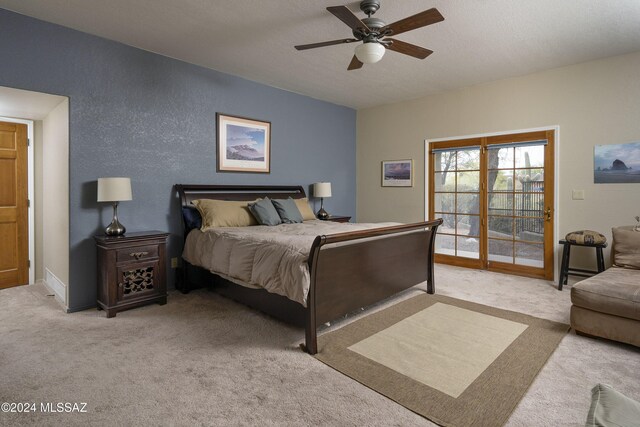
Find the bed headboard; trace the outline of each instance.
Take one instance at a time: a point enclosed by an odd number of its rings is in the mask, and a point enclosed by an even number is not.
[[[260,198],[268,197],[274,199],[285,199],[289,197],[296,199],[300,199],[306,197],[303,186],[283,186],[249,185],[202,185],[176,184],[175,187],[179,195],[182,208],[183,207],[189,206],[193,200],[202,199],[228,200],[231,201],[241,201],[245,200],[250,201]]]

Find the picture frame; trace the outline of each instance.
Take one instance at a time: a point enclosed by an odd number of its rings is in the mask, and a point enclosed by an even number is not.
[[[413,162],[412,158],[407,160],[394,160],[382,161],[382,187],[413,187]]]
[[[217,133],[217,152],[216,171],[223,172],[266,173],[270,173],[271,122],[258,120],[243,117],[216,113]]]
[[[636,141],[622,144],[595,145],[594,150],[594,184],[601,184],[640,183],[640,141]]]

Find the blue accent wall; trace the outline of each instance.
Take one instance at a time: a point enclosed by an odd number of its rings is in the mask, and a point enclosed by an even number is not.
[[[119,218],[129,231],[156,230],[170,231],[168,258],[180,256],[182,245],[181,226],[178,203],[172,188],[175,183],[303,185],[308,190],[311,182],[332,181],[333,196],[324,203],[328,211],[337,214],[355,215],[356,113],[353,109],[324,102],[183,62],[0,9],[0,86],[4,86],[65,96],[70,98],[70,261],[69,308],[74,311],[96,304],[96,251],[92,236],[101,232],[110,221],[111,207],[96,203],[96,179],[103,176],[130,176],[132,181],[133,201],[120,203]],[[271,174],[216,173],[216,112],[253,118],[272,122]],[[175,277],[167,259],[170,287]]]

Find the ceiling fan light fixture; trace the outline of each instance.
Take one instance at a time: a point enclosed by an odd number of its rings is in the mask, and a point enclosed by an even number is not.
[[[355,55],[359,61],[360,61],[364,64],[371,64],[376,63],[381,60],[384,55],[385,51],[385,47],[381,44],[377,42],[365,42],[355,48]]]

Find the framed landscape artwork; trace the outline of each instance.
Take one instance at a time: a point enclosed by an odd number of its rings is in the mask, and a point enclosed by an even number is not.
[[[271,123],[240,117],[225,115],[217,113],[217,171],[230,172],[270,173],[270,149]]]
[[[413,160],[393,160],[391,161],[382,161],[382,187],[413,187]]]
[[[640,183],[640,142],[630,142],[632,143],[604,145],[596,145],[594,152],[594,183]]]

